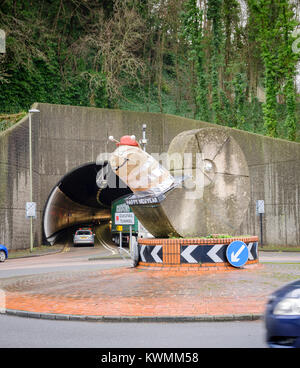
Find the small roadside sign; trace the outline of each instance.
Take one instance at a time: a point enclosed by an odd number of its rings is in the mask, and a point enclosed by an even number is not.
[[[26,202],[26,218],[36,218],[36,202]]]
[[[262,214],[266,213],[265,212],[264,207],[264,200],[257,200],[256,203],[256,213],[257,215]]]
[[[122,232],[123,228],[123,226],[119,225],[117,227],[116,225],[116,230],[120,232]]]
[[[261,241],[261,245],[263,245],[263,214],[265,213],[264,204],[264,200],[257,200],[256,203],[256,215],[260,217],[260,225]]]
[[[226,256],[230,264],[235,267],[241,267],[248,261],[249,255],[249,251],[247,245],[243,242],[238,240],[230,243],[227,248],[226,252]]]
[[[132,212],[117,212],[119,213],[115,213],[115,224],[118,225],[133,225],[135,224],[135,220],[134,213]]]

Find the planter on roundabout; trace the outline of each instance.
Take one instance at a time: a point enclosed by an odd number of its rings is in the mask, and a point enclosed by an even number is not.
[[[231,237],[233,238],[224,237],[183,239],[185,238],[167,239],[162,238],[144,239],[138,239],[137,248],[135,254],[135,265],[141,268],[166,269],[193,271],[227,271],[259,263],[258,256],[258,236],[248,236],[246,237]]]

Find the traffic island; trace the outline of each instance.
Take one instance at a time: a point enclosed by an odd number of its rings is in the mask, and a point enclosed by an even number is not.
[[[276,289],[285,284],[287,279],[291,280],[299,278],[299,268],[297,263],[292,264],[260,263],[256,265],[246,265],[244,269],[237,268],[235,272],[206,272],[201,274],[196,272],[185,272],[133,268],[128,266],[104,270],[99,269],[93,270],[68,271],[39,274],[16,276],[0,280],[0,286],[3,296],[3,313],[39,318],[90,320],[96,321],[121,320],[135,321],[148,319],[154,321],[220,320],[253,318],[263,315],[270,294]]]
[[[155,238],[151,239],[139,239],[137,247],[138,259],[136,264],[138,268],[174,270],[192,272],[205,272],[232,271],[238,268],[248,268],[258,264],[259,260],[258,255],[258,236],[248,236],[246,237],[234,237],[196,238],[190,239],[178,238],[174,239],[166,238],[159,239]]]

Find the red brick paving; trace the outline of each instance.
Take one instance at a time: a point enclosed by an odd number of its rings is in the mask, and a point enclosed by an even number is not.
[[[42,313],[106,316],[189,316],[208,315],[263,314],[268,295],[274,290],[275,284],[271,282],[272,274],[266,269],[266,265],[256,264],[243,269],[232,269],[232,272],[182,272],[170,270],[131,268],[125,268],[91,271],[64,272],[15,278],[0,283],[0,287],[6,292],[6,308],[11,309]]]

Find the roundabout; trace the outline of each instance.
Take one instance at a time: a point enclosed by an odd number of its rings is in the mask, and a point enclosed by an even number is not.
[[[245,265],[243,269],[232,268],[232,272],[195,272],[167,269],[146,269],[129,267],[129,263],[121,265],[119,260],[102,261],[86,261],[84,265],[93,264],[93,268],[85,269],[73,268],[68,270],[64,265],[60,271],[22,275],[0,278],[0,287],[2,295],[2,312],[7,314],[27,317],[72,320],[111,321],[173,321],[250,320],[262,317],[268,297],[274,290],[289,281],[299,278],[299,263],[264,263],[265,253],[259,263]],[[61,253],[60,257],[71,262],[71,254],[76,260],[77,250],[66,253]],[[41,257],[45,263],[58,256],[59,255],[36,257],[35,262]],[[8,260],[3,266],[14,266],[18,260]],[[22,259],[22,267],[27,267],[31,259]],[[108,268],[103,269],[104,261]]]

